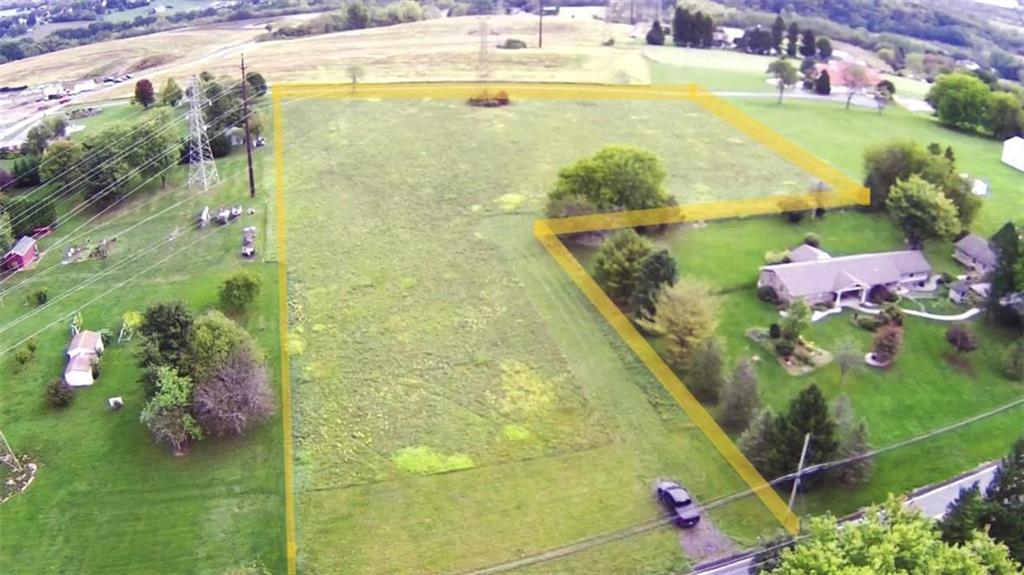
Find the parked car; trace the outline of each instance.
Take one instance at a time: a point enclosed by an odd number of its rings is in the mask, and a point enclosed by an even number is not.
[[[672,515],[674,523],[681,528],[689,528],[698,524],[700,520],[700,512],[694,504],[690,496],[677,482],[663,481],[657,484],[656,494],[659,501]]]

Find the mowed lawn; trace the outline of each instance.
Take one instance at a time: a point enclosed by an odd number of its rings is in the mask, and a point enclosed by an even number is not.
[[[1007,344],[1020,334],[990,326],[979,318],[969,323],[978,337],[979,349],[968,356],[970,370],[959,369],[949,360],[955,353],[944,337],[949,324],[907,316],[903,350],[890,370],[863,369],[850,375],[841,388],[838,369],[834,364],[804,377],[791,377],[761,347],[745,338],[745,329],[766,326],[781,320],[773,306],[758,300],[755,287],[758,269],[767,250],[777,251],[799,245],[805,233],[814,232],[822,238],[821,248],[836,256],[902,248],[900,233],[883,217],[855,210],[828,213],[824,220],[807,220],[795,226],[776,216],[710,223],[707,227],[678,229],[655,239],[675,256],[681,275],[706,279],[719,291],[722,304],[718,334],[723,339],[730,362],[759,355],[756,369],[764,402],[779,412],[803,387],[816,382],[830,399],[848,393],[858,415],[866,420],[873,446],[884,447],[984,412],[1024,396],[1024,387],[1004,379],[1000,370]],[[800,513],[816,514],[829,509],[841,515],[852,512],[862,505],[882,500],[889,491],[897,493],[951,477],[984,461],[997,458],[1021,431],[1021,407],[951,434],[881,456],[873,482],[855,491],[829,487],[800,498]],[[853,338],[867,354],[874,334],[852,325],[850,310],[813,324],[804,336],[829,350],[842,338]],[[951,259],[952,245],[933,243],[926,252],[936,270],[959,271]]]
[[[284,572],[284,520],[282,436],[279,416],[239,441],[203,441],[185,457],[175,458],[164,448],[154,444],[138,417],[145,400],[136,365],[137,342],[108,345],[97,384],[77,392],[73,405],[61,411],[45,405],[45,385],[62,374],[70,318],[81,305],[84,328],[119,331],[122,313],[167,300],[182,300],[197,312],[216,306],[219,283],[242,266],[262,277],[263,294],[246,318],[239,318],[266,350],[275,383],[280,363],[275,263],[243,263],[239,257],[241,224],[195,231],[193,221],[201,206],[240,203],[257,207],[257,215],[247,217],[263,234],[266,215],[262,200],[246,201],[244,155],[235,154],[218,162],[224,184],[209,193],[190,192],[184,187],[185,168],[175,167],[166,190],[155,183],[136,192],[121,206],[77,232],[73,231],[95,213],[89,209],[40,242],[45,254],[34,271],[22,273],[1,284],[0,349],[5,349],[39,330],[37,355],[24,371],[15,371],[11,352],[0,357],[0,427],[16,452],[30,455],[41,466],[31,488],[0,506],[0,562],[5,573],[222,573],[231,568],[260,563],[274,573]],[[58,262],[67,246],[57,244],[73,233],[72,245],[118,236],[109,259],[63,266]],[[28,306],[25,299],[38,287],[47,287],[51,304],[45,307]],[[107,409],[107,397],[123,396],[126,406],[116,413]],[[136,260],[132,256],[155,246],[155,250]],[[258,165],[259,177],[273,173]],[[69,197],[62,210],[75,203]]]
[[[741,481],[627,350],[532,236],[532,229],[560,168],[613,142],[651,148],[664,159],[670,174],[667,186],[683,203],[804,190],[810,179],[685,102],[517,102],[507,109],[478,109],[447,101],[372,102],[300,101],[284,112],[287,241],[296,438],[299,568],[306,573],[401,573],[456,572],[500,563],[648,521],[661,513],[650,495],[657,478],[678,478],[704,501],[744,488]],[[593,550],[537,567],[538,572],[592,573],[672,571],[687,566],[673,528],[614,544],[622,555],[602,567],[605,551]],[[710,514],[710,520],[743,545],[779,528],[758,500],[751,498]],[[747,171],[738,156],[757,159],[758,175]]]

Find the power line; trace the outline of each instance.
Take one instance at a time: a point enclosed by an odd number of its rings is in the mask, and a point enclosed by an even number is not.
[[[610,542],[648,531],[658,526],[670,523],[672,518],[662,518],[641,523],[628,528],[607,533],[581,540],[569,545],[531,556],[481,569],[466,572],[466,575],[490,575],[545,562],[573,554]],[[818,464],[807,468],[803,474],[813,471],[821,471],[871,457],[910,445],[960,428],[983,419],[997,415],[1024,404],[1024,397],[980,414],[972,416],[943,427],[869,452],[861,455]],[[702,511],[713,510],[754,494],[757,490],[752,487],[709,500],[699,506]],[[796,474],[792,473],[766,482],[772,486],[795,478]]]
[[[142,182],[129,192],[125,194],[77,227],[69,234],[50,247],[51,250],[69,242],[74,238],[80,237],[75,235],[79,231],[142,188],[156,177],[160,176],[174,168],[173,163]],[[102,199],[107,191],[111,190],[118,183],[115,183],[86,201],[80,204],[67,213],[61,216],[54,225],[58,225],[70,219],[90,205]],[[134,169],[125,177],[130,177],[139,172],[152,162],[159,159],[158,155],[145,164]],[[0,298],[25,284],[20,283],[12,286],[0,294]],[[51,266],[27,281],[34,281],[54,267]],[[0,285],[16,277],[12,275],[0,280]],[[225,117],[239,108],[235,107],[220,117]]]
[[[16,218],[11,221],[12,226],[23,221],[43,207],[74,191],[76,187],[90,176],[102,168],[124,157],[133,151],[132,146],[123,149],[113,157],[93,167],[86,172],[82,173],[72,182],[67,182],[52,190],[29,211],[23,214],[19,214],[20,219]],[[77,169],[102,152],[116,147],[123,141],[137,133],[148,120],[144,120],[115,141],[105,146],[91,149],[88,154],[72,166],[53,176],[51,180],[58,179]],[[187,113],[169,121],[169,122],[147,138],[139,142],[135,142],[136,147],[140,144],[154,139],[173,127],[183,119],[187,118]],[[18,196],[24,198],[31,198],[37,191],[48,188],[47,184],[41,184],[29,193]],[[229,95],[230,91],[225,91],[214,99],[211,103]]]

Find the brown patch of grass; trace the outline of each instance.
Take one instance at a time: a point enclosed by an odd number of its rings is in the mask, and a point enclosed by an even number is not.
[[[975,370],[967,354],[962,354],[954,352],[948,352],[943,354],[943,358],[955,369],[966,376],[975,377]]]

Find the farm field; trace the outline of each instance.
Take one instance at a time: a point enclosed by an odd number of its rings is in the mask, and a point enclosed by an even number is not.
[[[165,191],[156,183],[138,190],[121,208],[76,232],[93,212],[73,218],[40,243],[45,253],[35,269],[0,283],[0,348],[5,349],[38,331],[38,352],[23,371],[15,372],[11,352],[0,358],[0,428],[17,452],[28,454],[41,466],[31,487],[0,506],[0,560],[6,573],[221,573],[231,568],[260,564],[275,574],[284,570],[284,526],[282,432],[279,416],[241,440],[195,444],[186,458],[174,458],[166,448],[154,444],[138,416],[145,400],[136,363],[137,342],[108,345],[100,378],[93,387],[79,391],[73,404],[62,412],[45,406],[45,386],[62,373],[70,318],[80,305],[85,328],[118,331],[124,312],[179,298],[196,311],[216,306],[218,284],[243,265],[261,277],[265,291],[243,322],[267,353],[272,370],[279,365],[279,338],[276,290],[277,268],[273,263],[243,263],[238,257],[239,225],[195,232],[193,219],[200,206],[239,201],[246,195],[244,155],[235,154],[218,162],[224,184],[204,196],[183,186],[184,168],[174,168]],[[62,266],[59,262],[66,246],[114,236],[119,238],[108,259]],[[39,308],[25,304],[27,297],[39,287],[47,288],[50,304]],[[112,413],[105,403],[112,396],[124,397],[125,408]],[[265,231],[263,200],[258,200],[254,224]],[[147,257],[132,256],[162,243],[168,245]],[[78,200],[68,197],[59,211],[64,211]],[[265,171],[261,162],[257,168],[261,181]]]
[[[503,109],[479,109],[448,101],[319,101],[298,101],[283,113],[291,357],[294,388],[299,569],[308,572],[447,572],[481,568],[645,522],[660,514],[649,493],[657,477],[677,477],[703,501],[742,489],[740,480],[649,374],[623,346],[531,235],[558,169],[612,142],[644,146],[664,157],[670,174],[667,186],[682,203],[806,190],[807,176],[686,102],[629,102],[525,101]],[[713,523],[740,544],[748,544],[779,526],[758,500],[749,499],[710,514]],[[657,540],[656,549],[618,558],[627,573],[666,563],[679,570],[688,561],[677,546],[674,556],[660,552],[669,536],[653,534],[617,544],[620,549]],[[750,174],[706,141],[727,142],[755,161],[761,174]],[[590,572],[597,550],[543,566],[561,572]]]
[[[791,224],[776,216],[712,222],[705,227],[686,226],[653,238],[657,247],[667,248],[677,261],[680,275],[708,280],[721,298],[721,322],[716,333],[723,341],[728,366],[743,358],[762,357],[754,364],[765,404],[780,413],[799,390],[812,383],[819,384],[829,401],[846,392],[858,416],[865,418],[874,447],[886,446],[956,422],[1024,397],[1024,387],[1007,381],[999,370],[1007,345],[1017,334],[990,326],[980,319],[970,322],[978,337],[978,350],[970,355],[967,369],[954,365],[952,356],[956,355],[944,338],[948,324],[914,317],[906,317],[904,350],[889,370],[866,369],[850,374],[840,387],[838,368],[833,364],[804,377],[790,376],[771,356],[745,336],[747,328],[766,327],[780,319],[774,307],[757,298],[757,272],[767,251],[778,251],[799,245],[807,232],[821,236],[821,248],[835,255],[902,249],[902,237],[885,217],[852,209],[829,213],[825,219]],[[957,440],[940,437],[884,455],[877,460],[877,473],[869,484],[854,490],[828,485],[798,499],[797,512],[811,516],[829,511],[841,516],[884,498],[887,493],[904,491],[946,478],[985,461],[997,458],[1020,431],[1020,407],[953,433]],[[853,338],[865,352],[870,350],[873,334],[852,324],[850,310],[813,324],[804,336],[827,350],[843,338]],[[952,245],[933,242],[925,251],[936,272],[963,273],[951,258]],[[583,263],[593,266],[593,248],[576,250]]]

